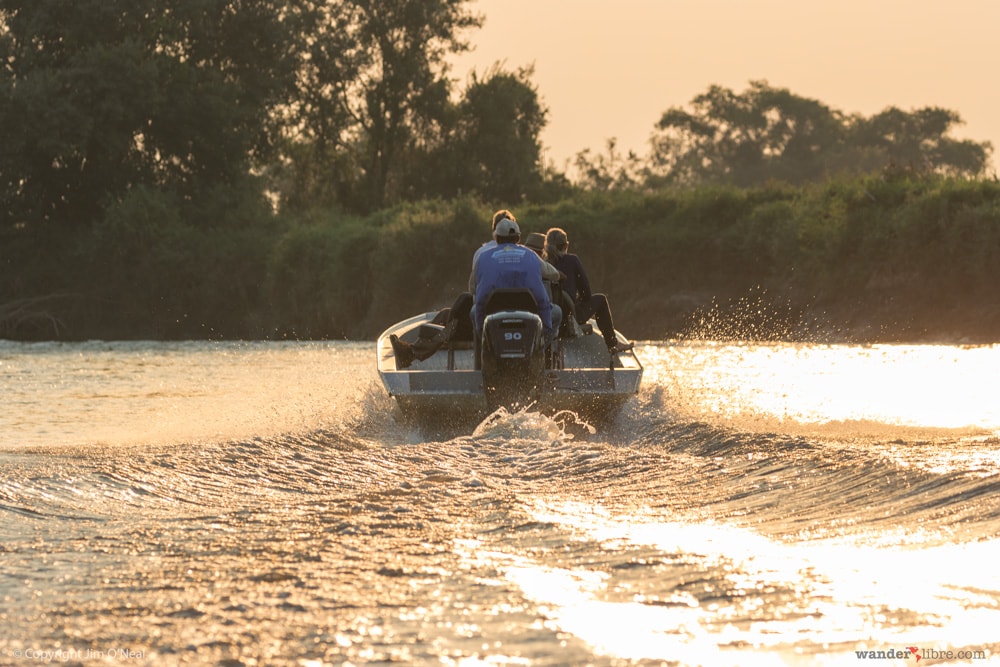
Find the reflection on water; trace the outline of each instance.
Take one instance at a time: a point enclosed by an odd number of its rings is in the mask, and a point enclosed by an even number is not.
[[[108,663],[107,646],[127,649],[131,664],[267,664],[570,665],[675,664],[694,665],[857,664],[858,651],[872,649],[972,650],[981,665],[1000,650],[994,631],[1000,624],[1000,505],[999,408],[984,389],[1000,366],[1000,347],[647,344],[638,349],[647,370],[643,393],[609,432],[563,431],[559,422],[532,412],[503,414],[452,440],[433,440],[394,421],[393,404],[377,384],[370,343],[105,343],[24,345],[0,342],[0,391],[6,400],[0,418],[0,624],[0,664],[57,659],[55,650],[94,651],[84,662]]]
[[[940,645],[983,645],[993,641],[1000,622],[1000,606],[994,592],[1000,591],[1000,575],[994,566],[1000,556],[1000,543],[939,544],[916,550],[907,535],[873,537],[880,544],[866,545],[840,539],[793,542],[771,539],[741,528],[713,523],[686,523],[668,520],[648,511],[613,517],[603,508],[572,503],[537,503],[533,518],[573,528],[575,540],[595,540],[607,551],[618,551],[629,546],[646,546],[700,565],[703,570],[720,572],[716,584],[723,594],[706,611],[691,594],[672,591],[665,597],[653,596],[657,607],[668,606],[673,622],[642,622],[651,615],[649,592],[636,594],[631,602],[617,602],[613,615],[630,620],[616,627],[616,639],[639,657],[654,658],[666,655],[657,647],[666,627],[689,629],[671,642],[685,644],[683,652],[707,659],[707,647],[746,645],[773,651],[807,638],[811,644],[837,648],[853,656],[853,643],[877,630],[877,641],[902,644],[912,640],[912,625],[933,626],[932,632],[922,631],[922,640]],[[571,598],[594,592],[602,581],[592,572],[561,573],[521,563],[512,576],[532,583],[532,591],[544,590],[545,584],[557,584],[546,599],[567,606],[578,606]],[[568,617],[578,624],[584,620],[603,627],[608,614],[594,614],[582,619],[573,612]],[[725,663],[747,664],[746,655],[728,657]],[[584,628],[580,636],[591,637],[595,633]],[[710,663],[721,664],[724,658],[715,655]],[[952,571],[956,563],[963,563],[960,574]]]
[[[1000,425],[1000,405],[988,389],[1000,374],[1000,347],[981,347],[876,345],[860,346],[692,343],[688,345],[654,347],[644,351],[644,357],[655,369],[655,380],[669,391],[675,388],[693,403],[685,406],[696,413],[733,418],[741,416],[779,419],[794,424],[827,424],[833,422],[865,422],[875,427],[900,426],[955,429],[966,428],[991,430]]]
[[[0,446],[80,446],[98,443],[169,443],[249,437],[312,428],[328,414],[348,411],[358,395],[354,377],[344,375],[370,357],[370,346],[358,344],[302,343],[107,342],[14,344],[0,341],[0,388],[10,409],[0,412]]]

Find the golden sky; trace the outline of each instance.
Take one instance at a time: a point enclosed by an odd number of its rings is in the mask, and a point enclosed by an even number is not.
[[[475,50],[454,59],[453,76],[463,83],[472,67],[481,72],[499,60],[508,69],[534,64],[534,80],[549,111],[548,126],[542,136],[547,158],[560,167],[585,147],[601,152],[607,139],[616,136],[620,147],[645,154],[648,137],[663,111],[673,106],[684,106],[714,83],[742,92],[750,80],[762,79],[847,113],[873,114],[891,105],[907,110],[934,105],[957,111],[966,123],[954,136],[990,142],[1000,148],[1000,0],[473,0],[471,8],[486,18],[483,27],[467,34]]]

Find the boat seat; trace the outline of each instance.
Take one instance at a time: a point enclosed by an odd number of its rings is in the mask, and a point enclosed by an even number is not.
[[[534,313],[538,313],[538,304],[531,292],[525,289],[497,288],[490,293],[482,307],[483,314],[487,315],[504,310],[522,310]]]

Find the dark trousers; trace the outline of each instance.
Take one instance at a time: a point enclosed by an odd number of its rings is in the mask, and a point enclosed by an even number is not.
[[[608,347],[612,346],[617,342],[611,313],[606,294],[593,294],[589,300],[581,300],[576,302],[575,307],[576,321],[581,324],[586,323],[590,318],[594,317]]]
[[[461,293],[451,308],[445,308],[437,312],[431,323],[442,326],[443,330],[426,337],[422,334],[412,346],[413,358],[422,361],[430,357],[439,349],[447,343],[473,340],[472,322],[470,314],[473,301],[471,293]]]
[[[446,324],[447,330],[447,339],[450,341],[469,341],[473,339],[473,323],[471,317],[471,311],[473,304],[473,295],[467,292],[464,292],[459,295],[451,308]]]

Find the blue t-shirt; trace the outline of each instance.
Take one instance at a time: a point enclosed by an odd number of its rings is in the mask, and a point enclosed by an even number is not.
[[[523,246],[511,243],[503,243],[492,249],[488,249],[481,253],[476,262],[476,285],[475,304],[483,304],[494,289],[529,289],[538,303],[540,317],[547,334],[551,331],[551,303],[548,292],[542,280],[541,260],[533,251]],[[476,323],[477,331],[482,331],[485,316],[477,306],[476,311]]]

